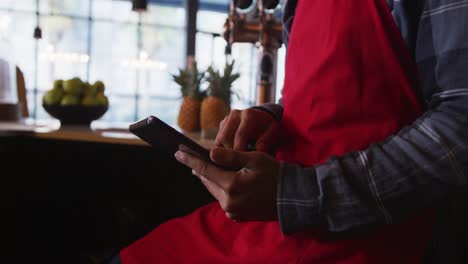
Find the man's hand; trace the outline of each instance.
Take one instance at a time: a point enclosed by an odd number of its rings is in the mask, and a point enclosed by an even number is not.
[[[255,147],[257,151],[269,153],[277,143],[279,136],[279,123],[269,114],[263,111],[256,109],[247,109],[242,111],[238,110],[234,110],[221,122],[219,132],[216,138],[215,142],[218,147],[222,147],[239,151],[246,151],[250,141],[256,142]]]
[[[273,220],[277,219],[276,197],[277,195],[277,184],[280,165],[278,161],[266,154],[259,152],[239,152],[223,148],[219,148],[211,151],[211,158],[215,163],[224,167],[235,168],[241,168],[236,171],[227,171],[214,166],[187,153],[180,151],[176,153],[176,159],[192,169],[193,174],[199,177],[208,190],[218,201],[228,217],[237,221],[260,221]]]

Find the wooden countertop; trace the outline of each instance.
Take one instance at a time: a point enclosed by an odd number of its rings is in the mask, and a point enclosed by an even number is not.
[[[102,143],[115,144],[135,145],[142,146],[149,146],[148,144],[131,133],[127,129],[128,125],[124,124],[114,124],[101,122],[92,124],[90,128],[81,126],[66,126],[60,127],[60,123],[57,121],[40,121],[26,120],[18,123],[6,122],[0,122],[0,135],[25,135],[45,139],[79,141]],[[206,148],[212,148],[214,144],[213,140],[205,139],[202,138],[200,133],[184,133],[185,135]]]

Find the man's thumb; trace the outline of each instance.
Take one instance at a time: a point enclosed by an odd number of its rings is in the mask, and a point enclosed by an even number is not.
[[[211,158],[213,162],[223,167],[234,170],[238,170],[246,166],[248,162],[248,157],[247,153],[243,152],[236,151],[231,149],[223,148],[216,148],[211,150],[210,155]]]

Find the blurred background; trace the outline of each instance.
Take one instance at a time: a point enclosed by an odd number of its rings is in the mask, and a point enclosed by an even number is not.
[[[110,103],[110,108],[101,120],[117,124],[126,124],[152,114],[158,116],[171,125],[175,125],[180,104],[182,100],[179,88],[172,80],[170,73],[176,73],[178,68],[186,67],[187,25],[186,0],[148,0],[146,10],[138,12],[132,11],[132,1],[114,0],[0,0],[0,35],[2,44],[9,52],[12,60],[24,73],[26,84],[28,106],[31,118],[41,120],[51,118],[41,106],[43,93],[53,86],[54,80],[78,77],[91,83],[101,79],[106,85],[106,90]],[[229,14],[229,0],[199,0],[196,23],[196,41],[195,58],[201,68],[206,68],[211,65],[222,68],[226,61],[225,50],[227,42],[223,37],[223,26]],[[254,43],[233,43],[232,48],[232,58],[236,60],[237,70],[242,76],[234,85],[234,90],[240,95],[232,101],[232,108],[245,108],[255,103],[258,68],[258,49]],[[278,68],[276,93],[279,95],[283,83],[285,50],[283,46],[278,53]],[[36,27],[40,29],[41,36],[34,35]]]
[[[285,1],[265,0],[0,0],[0,173],[2,180],[0,187],[0,233],[2,237],[2,263],[48,263],[107,264],[119,251],[147,234],[161,223],[189,213],[203,205],[213,202],[213,198],[191,171],[161,149],[153,148],[128,131],[128,124],[151,115],[157,116],[172,126],[189,132],[178,119],[183,119],[194,126],[193,133],[186,134],[206,148],[213,147],[213,133],[230,108],[245,108],[267,102],[277,101],[283,85],[285,50],[282,40],[281,9]],[[200,88],[191,81],[177,83],[173,76],[183,71],[193,78],[194,61],[202,72],[212,66],[224,75],[208,71],[200,89],[212,91],[202,100],[182,99],[182,88]],[[234,71],[225,70],[234,61]],[[226,98],[215,97],[215,89]],[[231,83],[237,96],[231,96]],[[57,112],[64,116],[54,118]]]

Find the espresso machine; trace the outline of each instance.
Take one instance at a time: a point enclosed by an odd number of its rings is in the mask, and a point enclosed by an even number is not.
[[[259,52],[258,64],[259,66],[259,72],[257,82],[257,93],[256,104],[258,105],[271,102],[275,102],[276,88],[276,77],[278,50],[282,45],[283,41],[282,36],[282,22],[279,17],[281,6],[281,0],[231,0],[229,16],[224,27],[224,37],[227,42],[227,52],[228,54],[233,43],[251,43],[257,45]]]

